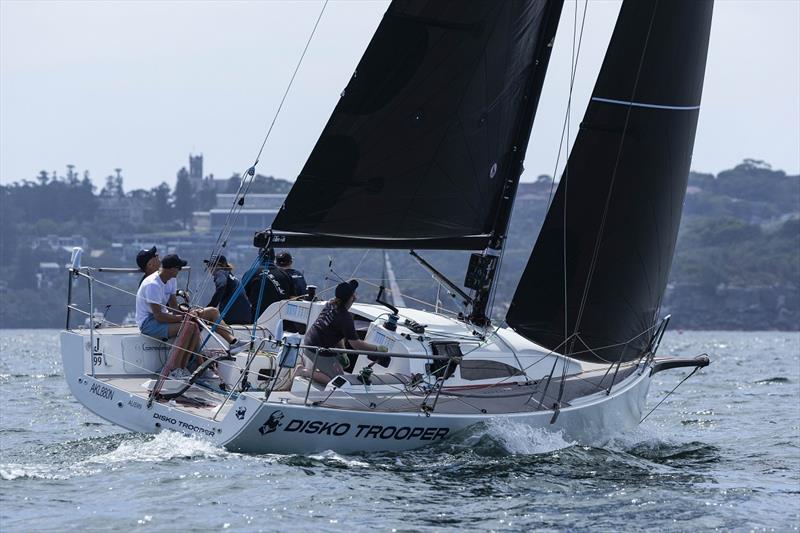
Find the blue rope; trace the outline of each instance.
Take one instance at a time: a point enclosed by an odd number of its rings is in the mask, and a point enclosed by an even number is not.
[[[243,291],[254,275],[258,268],[262,263],[262,259],[259,255],[253,263],[243,277],[238,288],[234,292],[224,308],[220,313],[219,317],[211,327],[212,332],[216,331],[220,323],[225,317],[235,301]],[[208,334],[199,348],[198,351],[202,350],[210,338]],[[255,324],[254,327],[251,342],[255,336]],[[261,291],[263,294],[263,281],[262,279]],[[259,296],[259,306],[261,301],[261,293]]]
[[[261,275],[261,281],[259,289],[259,295],[255,310],[253,322],[253,327],[251,335],[251,342],[255,341],[257,321],[260,314],[266,282],[266,275],[271,265],[271,261],[268,257],[263,259],[263,267],[264,269]]]

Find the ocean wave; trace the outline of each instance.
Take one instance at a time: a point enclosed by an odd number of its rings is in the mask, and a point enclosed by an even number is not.
[[[329,465],[338,465],[353,468],[368,468],[372,466],[368,463],[353,457],[346,457],[330,450],[328,450],[321,453],[308,456],[311,459],[317,460]]]
[[[177,459],[214,458],[229,454],[226,450],[213,444],[206,440],[172,431],[163,431],[151,437],[123,441],[117,448],[110,452],[90,457],[82,462],[89,464],[112,464],[124,462],[162,462]]]
[[[476,425],[459,432],[440,445],[451,448],[456,452],[460,449],[466,448],[479,455],[499,456],[508,455],[530,455],[545,454],[573,446],[575,442],[566,440],[561,431],[553,432],[506,418],[498,417]]]
[[[202,459],[212,459],[231,454],[224,449],[204,440],[170,431],[166,431],[153,436],[147,435],[127,434],[122,437],[115,435],[98,439],[91,439],[62,443],[49,450],[42,450],[38,455],[42,457],[50,457],[54,459],[53,463],[35,463],[31,464],[15,463],[0,464],[0,479],[8,481],[20,479],[36,479],[63,480],[100,473],[107,467],[114,467],[120,464],[165,462],[175,460]]]
[[[7,481],[11,481],[21,479],[65,480],[70,479],[74,477],[90,475],[94,473],[98,473],[101,469],[88,469],[82,466],[75,465],[65,468],[50,464],[27,464],[10,463],[0,465],[0,479]]]
[[[774,377],[766,379],[759,380],[754,383],[756,384],[784,384],[791,383],[791,380],[788,378],[778,376],[780,377]]]

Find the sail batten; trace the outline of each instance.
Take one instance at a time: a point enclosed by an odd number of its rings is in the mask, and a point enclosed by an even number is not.
[[[625,0],[587,110],[552,203],[506,317],[509,325],[522,335],[542,345],[581,360],[596,362],[630,361],[642,355],[649,345],[669,273],[679,225],[700,105],[712,10],[712,0]]]
[[[629,101],[598,97],[592,97],[591,101],[635,107],[671,110],[700,110],[700,104],[688,106],[669,105]]]
[[[543,77],[548,62],[541,60],[540,48],[543,37],[551,41],[562,0],[512,0],[492,3],[481,0],[395,0],[390,6],[271,228],[275,232],[315,235],[320,243],[326,235],[352,238],[362,247],[382,247],[386,240],[425,240],[428,244],[449,247],[454,240],[476,242],[473,236],[492,234],[507,181],[519,178],[519,127],[522,113],[531,113],[529,98],[536,102],[542,85],[529,83],[533,73]]]

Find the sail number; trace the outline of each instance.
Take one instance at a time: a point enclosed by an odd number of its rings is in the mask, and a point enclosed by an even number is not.
[[[92,354],[92,366],[104,365],[104,353],[100,351],[100,339],[96,338],[95,342],[95,346],[93,347]]]

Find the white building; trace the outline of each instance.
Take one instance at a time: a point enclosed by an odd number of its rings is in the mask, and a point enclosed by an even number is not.
[[[232,234],[235,237],[251,238],[253,233],[264,229],[270,226],[275,216],[280,209],[286,197],[286,194],[258,194],[252,193],[246,195],[244,204],[236,214]],[[216,206],[207,212],[197,212],[193,213],[194,228],[198,233],[207,232],[211,234],[218,234],[225,226],[229,219],[234,217],[232,210],[236,196],[235,194],[217,194]]]

